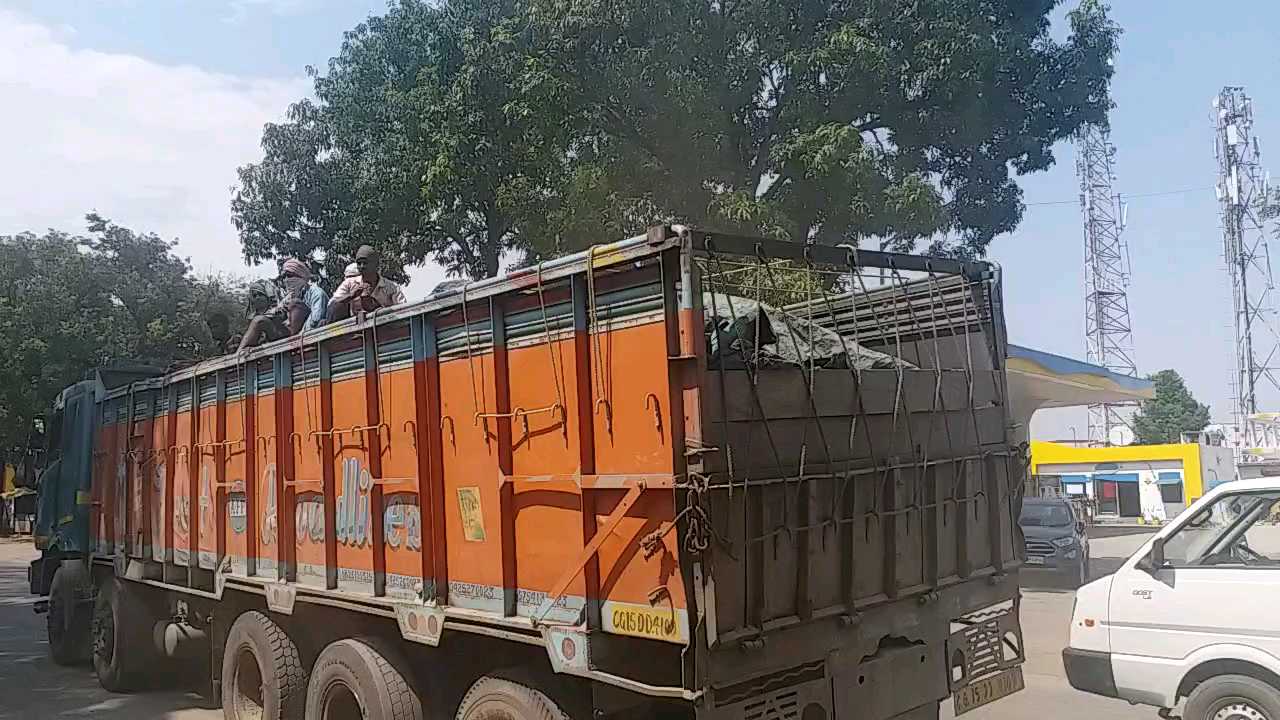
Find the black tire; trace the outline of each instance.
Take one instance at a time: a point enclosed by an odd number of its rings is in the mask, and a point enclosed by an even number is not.
[[[530,687],[506,679],[484,676],[474,683],[464,697],[456,713],[455,720],[505,720],[512,718],[519,720],[568,720],[568,715],[543,693]]]
[[[102,687],[111,692],[128,692],[145,687],[149,674],[157,671],[159,655],[154,645],[152,632],[155,620],[144,598],[127,583],[113,577],[102,583],[95,598],[92,627],[92,660],[95,672]]]
[[[388,648],[376,648],[372,641],[360,639],[343,639],[330,644],[322,651],[313,668],[307,690],[306,715],[307,720],[423,720],[422,701],[402,671],[397,655]]]
[[[48,642],[52,659],[57,665],[72,666],[86,664],[90,658],[92,620],[93,616],[92,587],[89,575],[82,562],[72,561],[63,564],[56,570],[50,586],[48,612],[46,617]]]
[[[307,678],[297,647],[282,628],[261,612],[251,611],[239,616],[229,630],[222,660],[221,688],[224,717],[228,720],[298,720],[303,717]]]
[[[1240,706],[1241,712],[1228,717],[1255,718],[1260,717],[1264,720],[1280,720],[1280,691],[1268,683],[1251,677],[1238,675],[1222,675],[1207,679],[1195,687],[1188,699],[1183,716],[1184,720],[1214,720],[1219,713],[1233,706]]]

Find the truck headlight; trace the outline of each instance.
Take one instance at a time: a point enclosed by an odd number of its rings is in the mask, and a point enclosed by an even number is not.
[[[1061,538],[1056,538],[1052,540],[1052,544],[1060,548],[1065,548],[1073,546],[1075,543],[1074,537],[1063,537]]]

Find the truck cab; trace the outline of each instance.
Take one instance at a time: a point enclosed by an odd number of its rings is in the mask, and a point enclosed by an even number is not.
[[[1266,478],[1220,484],[1151,538],[1112,575],[1083,586],[1077,593],[1068,646],[1062,654],[1070,683],[1080,690],[1169,710],[1186,701],[1181,715],[1185,720],[1280,719],[1280,618],[1273,608],[1280,591],[1280,478]]]

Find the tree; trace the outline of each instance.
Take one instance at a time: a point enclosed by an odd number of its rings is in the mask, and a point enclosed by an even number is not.
[[[348,155],[333,146],[332,134],[318,107],[305,99],[289,108],[289,122],[265,126],[262,143],[265,155],[261,162],[238,168],[240,183],[231,203],[232,219],[239,232],[245,261],[254,264],[278,258],[300,257],[315,260],[322,258],[319,282],[331,293],[343,277],[342,270],[363,238],[353,220],[355,201],[354,172]],[[395,277],[399,270],[398,256],[386,257],[388,274]]]
[[[1155,384],[1154,398],[1142,402],[1133,419],[1133,426],[1138,444],[1178,443],[1183,433],[1200,431],[1210,423],[1209,407],[1194,400],[1180,375],[1175,370],[1162,370],[1149,377]]]
[[[528,252],[531,244],[521,220],[545,211],[548,189],[565,170],[568,137],[565,124],[535,83],[530,85],[519,4],[513,0],[461,0],[434,5],[418,0],[403,0],[381,17],[373,17],[348,33],[324,75],[312,70],[317,101],[294,104],[287,125],[269,125],[263,135],[264,161],[240,169],[241,183],[231,205],[248,261],[284,256],[323,257],[330,273],[363,242],[379,246],[392,277],[404,266],[433,258],[452,274],[480,277],[496,275],[503,254]]]
[[[234,324],[244,325],[240,282],[227,278],[192,278],[187,262],[173,254],[173,244],[152,234],[137,233],[92,213],[87,217],[89,232],[85,237],[52,231],[40,236],[28,233],[0,237],[0,345],[6,350],[0,354],[0,447],[17,447],[26,441],[33,419],[47,412],[56,394],[70,384],[85,378],[93,369],[117,361],[135,361],[162,367],[219,354],[204,319],[211,310],[225,312]]]
[[[929,239],[931,251],[980,256],[993,236],[1013,230],[1024,209],[1014,176],[1048,168],[1054,161],[1052,146],[1086,123],[1105,123],[1110,104],[1108,89],[1119,31],[1100,2],[1088,0],[1070,14],[1071,37],[1059,43],[1049,33],[1049,15],[1059,1],[952,0],[831,2],[758,0],[648,2],[644,0],[530,0],[537,10],[540,60],[574,91],[570,105],[583,108],[591,120],[591,180],[609,189],[594,194],[624,212],[648,209],[696,224],[737,226],[822,243],[874,241],[882,247],[904,250]]]
[[[243,168],[233,208],[249,260],[295,254],[326,257],[361,240],[377,242],[395,263],[440,262],[453,274],[492,276],[506,252],[538,259],[635,232],[652,223],[675,221],[825,243],[859,243],[906,251],[925,241],[930,252],[974,257],[1020,222],[1023,207],[1016,177],[1052,166],[1054,145],[1086,123],[1105,124],[1111,103],[1108,90],[1119,32],[1099,0],[1086,0],[1070,14],[1071,36],[1059,42],[1050,34],[1050,15],[1061,0],[858,0],[847,2],[752,0],[443,0],[404,0],[348,33],[324,76],[314,72],[316,103],[298,103],[285,126],[267,126],[263,162]]]

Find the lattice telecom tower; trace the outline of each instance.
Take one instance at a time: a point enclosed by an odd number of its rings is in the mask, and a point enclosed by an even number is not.
[[[1259,386],[1265,383],[1280,391],[1274,372],[1280,360],[1280,338],[1275,325],[1274,286],[1262,210],[1267,196],[1267,178],[1262,166],[1257,139],[1254,134],[1252,101],[1242,87],[1228,86],[1213,100],[1216,156],[1218,164],[1217,196],[1219,201],[1224,244],[1224,257],[1232,287],[1236,356],[1236,366],[1233,378],[1235,397],[1234,420],[1245,448],[1259,448],[1270,444],[1262,436],[1266,431],[1252,420],[1259,410]]]
[[[1122,375],[1137,376],[1132,331],[1127,294],[1130,272],[1128,247],[1122,236],[1124,227],[1123,206],[1113,189],[1114,178],[1112,163],[1115,152],[1105,128],[1091,125],[1082,129],[1077,136],[1077,173],[1080,184],[1080,202],[1084,225],[1085,249],[1086,340],[1088,361]],[[1118,427],[1127,428],[1117,434],[1133,436],[1127,432],[1135,406],[1132,402],[1092,405],[1089,409],[1089,440],[1095,444],[1111,444],[1113,430]]]

